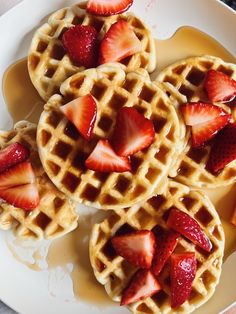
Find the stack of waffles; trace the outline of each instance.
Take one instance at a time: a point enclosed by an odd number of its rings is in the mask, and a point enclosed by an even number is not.
[[[74,207],[78,203],[102,210],[112,210],[107,219],[92,228],[90,244],[90,258],[96,279],[102,284],[111,299],[127,306],[134,313],[154,314],[159,313],[190,313],[203,304],[212,296],[220,279],[224,249],[224,233],[219,216],[211,202],[198,188],[212,188],[232,184],[236,177],[236,113],[233,104],[236,93],[236,65],[227,63],[217,57],[203,56],[183,60],[163,70],[153,82],[148,75],[156,69],[156,54],[154,40],[150,31],[143,21],[135,15],[126,12],[132,4],[132,0],[116,1],[89,0],[53,13],[45,24],[38,29],[33,37],[28,56],[28,70],[33,84],[45,102],[37,127],[25,121],[18,123],[13,130],[0,132],[0,165],[16,144],[21,146],[21,158],[0,172],[0,228],[13,229],[18,237],[55,238],[71,231],[77,227],[79,218]],[[30,188],[30,201],[17,197],[13,200],[12,191],[17,189]],[[21,177],[20,166],[31,171],[27,178],[15,179],[16,175]],[[25,150],[31,152],[25,157]]]

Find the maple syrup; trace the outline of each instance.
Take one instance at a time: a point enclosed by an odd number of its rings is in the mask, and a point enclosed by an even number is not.
[[[3,77],[3,95],[10,114],[12,118],[14,123],[21,120],[26,120],[33,123],[37,123],[39,119],[40,115],[43,110],[44,101],[40,97],[36,90],[32,84],[28,72],[27,63],[27,59],[25,58],[10,66],[6,71]]]
[[[89,260],[88,245],[89,234],[92,226],[91,222],[81,221],[78,229],[70,234],[53,242],[49,247],[46,260],[48,265],[49,270],[54,269],[59,266],[64,267],[68,264],[73,264],[73,269],[70,275],[73,283],[74,294],[80,299],[102,305],[107,305],[111,304],[106,295],[104,288],[96,282]],[[193,56],[197,56],[207,54],[219,57],[228,62],[236,62],[235,57],[228,52],[224,47],[211,37],[204,33],[192,27],[181,27],[170,39],[164,40],[156,40],[157,58],[157,70],[151,75],[152,79],[156,79],[157,74],[165,67],[181,59]],[[22,59],[7,69],[3,79],[3,92],[8,109],[14,122],[24,119],[26,119],[32,122],[37,122],[42,111],[44,103],[33,86],[30,80],[27,69],[27,59]],[[211,190],[204,190],[210,198],[214,204],[221,217],[226,236],[225,256],[227,257],[236,250],[236,228],[229,223],[231,214],[236,201],[235,195],[236,189],[235,185],[229,187]],[[25,263],[21,258],[20,261],[32,269],[39,270],[35,263]],[[136,156],[132,161],[136,169],[140,162]],[[102,96],[102,86],[101,90],[97,88],[96,93]],[[36,252],[34,256],[36,261],[39,257]],[[9,247],[14,254],[15,248]],[[19,260],[16,253],[15,258]],[[160,199],[154,201],[160,202]],[[58,123],[55,119],[54,123]]]

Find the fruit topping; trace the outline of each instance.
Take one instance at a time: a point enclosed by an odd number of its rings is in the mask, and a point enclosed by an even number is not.
[[[121,156],[127,156],[132,155],[148,147],[153,143],[155,136],[155,132],[153,124],[150,120],[146,118],[135,109],[133,108],[123,107],[118,111],[117,118],[115,128],[112,140],[113,146],[117,154]]]
[[[83,66],[87,68],[97,67],[99,45],[98,44],[98,34],[96,30],[93,26],[83,25],[76,25],[65,32],[62,37],[62,41],[64,48],[68,54],[73,63],[78,66]]]
[[[152,271],[155,276],[158,276],[162,270],[168,259],[171,255],[175,249],[178,242],[179,235],[177,232],[170,230],[165,230],[161,229],[157,231],[159,232],[152,231],[155,233],[156,241],[156,247],[154,256],[152,264]]]
[[[106,172],[124,172],[129,171],[131,170],[131,166],[129,158],[125,157],[121,157],[116,154],[111,146],[108,141],[109,140],[100,140],[97,144],[95,148],[86,161],[86,167],[90,169],[95,171]]]
[[[197,263],[195,253],[188,252],[180,254],[173,254],[171,257],[171,307],[176,308],[182,305],[189,297],[192,289],[192,285],[196,275]]]
[[[31,210],[37,207],[39,203],[39,196],[37,186],[35,182],[35,176],[31,164],[28,162],[24,162],[11,168],[0,174],[0,198],[12,205],[20,208],[26,210]]]
[[[141,300],[151,296],[157,293],[161,288],[157,280],[151,272],[147,270],[141,269],[135,273],[127,287],[125,288],[123,292],[121,301],[121,305],[127,305]]]
[[[195,103],[188,103],[181,106],[181,111],[183,115],[186,125],[192,126],[192,146],[196,148],[201,146],[211,139],[223,128],[230,122],[231,115],[229,114],[221,108],[217,106],[200,102]]]
[[[210,153],[209,159],[207,165],[207,169],[214,174],[216,174],[224,169],[228,164],[236,159],[236,123],[234,123],[226,126],[216,137],[214,141],[213,146]]]
[[[97,107],[95,99],[89,93],[88,95],[80,97],[72,101],[61,107],[60,108],[62,112],[66,115],[70,122],[72,122],[81,134],[86,140],[90,140],[93,134],[93,131],[96,120],[97,114]]]
[[[141,43],[129,24],[124,20],[120,20],[113,24],[108,31],[101,43],[100,50],[99,64],[102,64],[110,62],[117,62],[125,58],[133,55],[138,52],[140,52],[142,48]]]
[[[89,0],[87,4],[87,12],[94,15],[105,16],[109,16],[122,13],[128,10],[133,3],[133,0]]]
[[[219,71],[213,70],[209,70],[206,76],[205,83],[205,88],[207,92],[209,99],[214,102],[225,102],[232,101],[236,95],[236,81],[232,79],[227,75]]]
[[[152,231],[142,230],[140,231],[136,231],[125,235],[115,236],[112,239],[112,244],[117,254],[121,256],[129,262],[134,265],[141,268],[148,269],[151,267],[152,262],[155,249],[155,237]]]
[[[208,237],[205,234],[201,228],[197,221],[187,214],[182,211],[175,208],[172,208],[169,215],[167,223],[167,226],[172,229],[178,232],[203,249],[208,252],[210,252],[212,248],[212,244]]]
[[[26,147],[19,143],[14,143],[12,144],[0,151],[0,173],[6,170],[11,167],[16,165],[22,162],[27,160],[29,157],[30,153],[28,149]]]

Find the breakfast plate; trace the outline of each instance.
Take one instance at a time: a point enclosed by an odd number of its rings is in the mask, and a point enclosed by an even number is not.
[[[0,232],[1,257],[0,262],[0,299],[21,314],[41,313],[59,314],[66,313],[107,313],[111,314],[128,313],[128,310],[110,301],[93,276],[88,256],[88,239],[93,224],[102,221],[108,213],[101,213],[94,209],[79,205],[80,224],[78,229],[63,238],[53,242],[43,241],[39,243],[23,242],[15,239],[10,232]],[[157,58],[158,56],[158,45],[174,35],[177,30],[184,26],[191,27],[189,40],[194,47],[200,45],[198,40],[202,39],[201,46],[194,54],[206,53],[213,54],[216,48],[216,56],[222,56],[229,61],[235,60],[236,50],[234,31],[236,27],[236,13],[219,1],[211,0],[207,1],[201,0],[181,0],[177,1],[165,0],[135,0],[132,11],[149,25],[157,41]],[[76,3],[75,0],[25,0],[0,18],[1,49],[0,73],[4,89],[5,87],[6,70],[13,64],[26,57],[32,37],[36,29],[47,20],[49,14],[56,10]],[[221,312],[236,301],[234,286],[236,279],[235,265],[236,261],[236,253],[230,254],[235,251],[236,231],[229,227],[225,230],[231,230],[230,235],[226,233],[226,237],[229,248],[227,250],[229,256],[225,261],[220,282],[212,299],[195,313],[206,313],[213,314]],[[24,77],[20,75],[12,81],[12,85],[6,90],[0,90],[0,129],[10,129],[16,120],[27,118],[33,122],[37,121],[37,117],[19,106],[24,102],[23,95],[27,100],[27,92],[21,93],[19,86],[25,86]],[[214,191],[206,191],[224,219],[228,221],[235,202],[235,190],[233,186]],[[19,107],[13,109],[7,106],[6,101],[14,92],[14,86],[17,90]],[[182,50],[182,57],[190,56],[191,47]],[[214,38],[227,49],[225,50],[212,39],[197,30],[207,34]],[[38,98],[37,106],[43,106],[43,101]],[[204,43],[209,43],[209,47],[204,47]],[[169,61],[173,58],[170,52]],[[152,75],[153,80],[157,72]]]

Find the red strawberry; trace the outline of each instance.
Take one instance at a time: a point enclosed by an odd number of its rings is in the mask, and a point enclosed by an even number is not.
[[[39,196],[37,186],[34,182],[34,184],[26,184],[13,187],[8,189],[2,190],[0,190],[0,198],[1,198],[10,204],[18,208],[25,209],[23,210],[29,211],[34,209],[38,206],[39,202]]]
[[[223,73],[219,71],[213,70],[209,70],[206,76],[205,85],[205,86],[209,99],[214,102],[225,102],[233,100],[233,99],[236,95],[236,81],[230,78],[230,77]]]
[[[96,120],[97,114],[97,107],[95,99],[89,93],[88,95],[81,97],[78,98],[72,101],[61,107],[60,108],[61,110],[67,117],[76,127],[81,134],[86,140],[90,140],[93,134],[93,131]]]
[[[28,162],[24,162],[22,163],[17,165],[11,168],[0,174],[0,190],[5,189],[11,188],[16,186],[35,183],[35,177],[31,164]]]
[[[175,208],[172,208],[168,218],[167,225],[170,229],[171,228],[187,238],[200,247],[208,252],[210,252],[212,248],[212,244],[208,237],[205,234],[201,228],[197,221],[187,214],[182,211]]]
[[[176,247],[178,241],[179,235],[177,232],[171,230],[169,231],[160,230],[158,233],[155,233],[156,239],[156,248],[152,264],[152,271],[155,276],[159,275],[168,259],[173,252]]]
[[[230,124],[223,129],[216,137],[212,147],[207,165],[207,169],[214,174],[216,174],[220,171],[224,169],[224,167],[228,165],[228,164],[236,159],[236,123],[232,124]]]
[[[108,140],[100,140],[95,148],[86,161],[86,166],[87,168],[95,171],[106,172],[124,172],[129,171],[131,170],[131,166],[129,158],[125,157],[121,157],[117,155],[116,154],[109,143]]]
[[[142,48],[141,43],[129,24],[124,20],[120,20],[113,24],[108,31],[101,43],[100,50],[99,64],[102,64],[110,62],[117,62],[125,58],[133,55],[138,52],[140,52]]]
[[[63,34],[62,41],[64,48],[73,62],[79,66],[84,66],[85,68],[89,68],[96,67],[98,58],[98,34],[96,30],[93,26],[83,25],[76,25],[68,30]]]
[[[130,282],[123,292],[121,302],[121,306],[136,302],[151,296],[157,293],[161,288],[157,280],[150,271],[141,269],[135,273]]]
[[[30,153],[28,149],[26,147],[19,143],[13,143],[4,149],[0,151],[0,173],[11,167],[24,161],[29,158]]]
[[[133,4],[133,0],[89,0],[87,6],[87,12],[91,14],[103,16],[109,16],[122,13],[128,10],[131,5]]]
[[[230,122],[231,115],[229,114],[221,108],[215,105],[198,102],[196,103],[188,103],[185,105],[181,106],[181,111],[183,115],[186,125],[192,126],[192,146],[197,147],[201,146],[211,139],[223,128]]]
[[[155,249],[155,237],[152,231],[143,230],[139,231],[132,232],[126,235],[114,236],[112,239],[112,244],[117,254],[121,256],[129,262],[138,267],[143,268],[149,269],[151,266]]]
[[[132,155],[148,147],[153,143],[155,136],[155,132],[154,127],[152,121],[147,119],[136,110],[133,108],[124,107],[119,110],[117,115],[117,119],[113,136],[112,140],[113,146],[118,155],[123,156],[127,156]]]
[[[197,263],[195,253],[191,252],[179,254],[173,254],[171,257],[171,307],[176,308],[182,305],[189,297],[192,289],[192,285],[196,275]]]
[[[0,174],[0,197],[7,202],[12,205],[26,210],[31,210],[37,207],[39,203],[39,196],[37,188],[35,181],[35,176],[32,168],[30,162],[24,162],[11,168]]]

